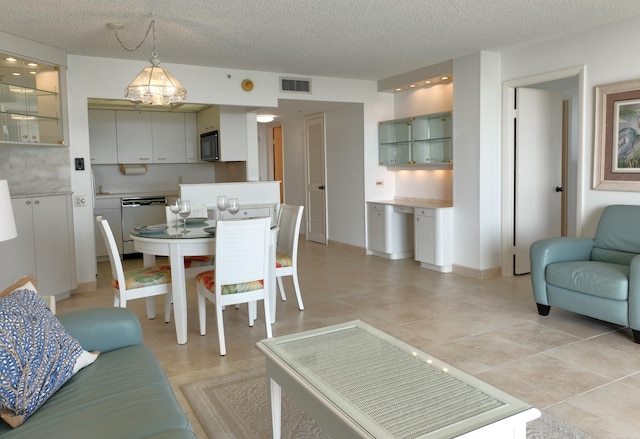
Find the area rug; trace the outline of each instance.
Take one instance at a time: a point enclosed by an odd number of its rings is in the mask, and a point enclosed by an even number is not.
[[[271,439],[271,419],[269,402],[267,398],[266,379],[264,369],[252,369],[233,374],[209,379],[181,386],[182,390],[206,433],[210,439]],[[329,439],[332,438],[283,391],[282,396],[282,438]],[[594,439],[590,435],[544,412],[542,416],[527,425],[527,439]]]

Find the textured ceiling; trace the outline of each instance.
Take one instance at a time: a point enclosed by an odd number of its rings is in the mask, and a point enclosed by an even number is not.
[[[594,27],[640,14],[638,0],[422,0],[121,0],[111,1],[87,0],[4,0],[0,17],[0,30],[65,50],[71,54],[142,60],[149,59],[153,48],[150,38],[138,51],[128,52],[122,48],[107,24],[115,21],[125,26],[118,32],[124,44],[132,48],[142,41],[153,12],[156,22],[156,45],[160,60],[164,62],[310,75],[377,80],[393,76],[481,50],[494,50],[546,39]]]

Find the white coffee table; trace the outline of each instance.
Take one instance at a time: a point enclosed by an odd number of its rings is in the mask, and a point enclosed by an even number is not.
[[[526,438],[526,423],[540,416],[540,412],[526,403],[405,343],[358,320],[323,328],[261,341],[256,346],[265,356],[272,411],[273,439],[279,439],[281,431],[281,388],[294,398],[299,406],[311,416],[334,438],[462,438],[469,439]]]

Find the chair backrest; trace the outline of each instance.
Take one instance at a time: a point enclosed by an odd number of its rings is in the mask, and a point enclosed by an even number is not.
[[[292,262],[295,264],[297,257],[297,248],[303,211],[304,207],[284,204],[282,204],[280,210],[278,221],[279,229],[277,243],[277,252],[286,254],[292,258]]]
[[[217,293],[222,286],[255,281],[264,281],[265,290],[268,290],[269,266],[269,248],[271,237],[270,232],[271,219],[268,217],[255,219],[218,221],[216,228],[216,254],[215,283]]]
[[[638,226],[640,223],[640,206],[632,205],[612,205],[606,207],[603,212],[598,225],[594,241],[594,245],[591,255],[592,260],[608,262],[629,265],[632,258],[640,253],[640,233],[638,233]]]
[[[122,287],[126,285],[123,268],[116,242],[108,221],[101,216],[97,216],[96,220],[99,226],[107,248],[111,266],[113,279],[117,279],[120,286]]]

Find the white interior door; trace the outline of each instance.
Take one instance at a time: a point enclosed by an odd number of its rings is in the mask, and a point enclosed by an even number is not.
[[[520,87],[516,89],[517,114],[516,118],[515,165],[514,274],[530,273],[530,262],[529,251],[531,244],[537,240],[549,237],[561,236],[561,193],[557,189],[562,187],[562,123],[563,97],[561,93],[553,91]]]
[[[307,239],[319,243],[326,244],[327,238],[326,224],[327,222],[325,180],[325,133],[324,114],[307,117],[305,120],[305,128],[307,167]]]

